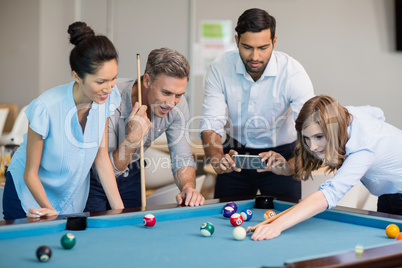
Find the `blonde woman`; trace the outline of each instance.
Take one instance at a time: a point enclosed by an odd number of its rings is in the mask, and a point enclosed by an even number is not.
[[[281,232],[321,212],[334,207],[354,185],[361,181],[373,195],[379,196],[377,210],[383,212],[402,215],[402,131],[384,121],[384,115],[381,109],[369,106],[361,107],[344,107],[331,97],[320,95],[312,98],[304,104],[296,121],[296,128],[298,135],[295,153],[295,165],[290,164],[281,156],[272,152],[262,153],[264,161],[269,158],[267,168],[278,173],[294,173],[297,180],[307,180],[311,178],[311,172],[323,166],[330,172],[336,172],[334,177],[321,185],[318,190],[304,199],[292,210],[268,225],[260,226],[256,229],[251,238],[255,240],[271,239],[279,236]]]

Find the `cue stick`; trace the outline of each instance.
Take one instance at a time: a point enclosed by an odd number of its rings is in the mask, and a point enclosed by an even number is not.
[[[295,207],[297,205],[295,205],[291,207],[272,217],[252,227],[251,230],[252,231],[254,232],[257,227],[261,225],[264,225],[273,221],[279,217],[286,213]]]
[[[142,138],[140,145],[140,164],[141,184],[141,198],[142,210],[145,210],[146,204],[146,195],[145,180],[144,159],[144,153],[143,140]],[[137,74],[138,94],[138,98],[139,106],[143,105],[142,104],[141,87],[140,61],[140,54],[137,53]]]

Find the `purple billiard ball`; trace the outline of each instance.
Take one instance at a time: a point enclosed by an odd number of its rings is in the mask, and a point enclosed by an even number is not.
[[[223,210],[223,216],[227,218],[230,218],[235,212],[236,211],[232,208],[234,207],[228,206],[226,206]]]
[[[235,213],[237,210],[237,204],[234,202],[230,202],[226,204],[225,207],[229,206],[233,208]]]

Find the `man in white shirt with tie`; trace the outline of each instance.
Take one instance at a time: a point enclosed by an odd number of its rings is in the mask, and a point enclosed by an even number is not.
[[[211,65],[205,80],[205,97],[203,105],[203,116],[200,123],[200,130],[206,156],[214,169],[218,174],[215,187],[215,198],[251,196],[256,194],[259,189],[261,194],[284,198],[297,199],[301,198],[301,184],[291,176],[277,175],[269,171],[273,168],[268,159],[269,166],[265,170],[241,169],[235,167],[232,155],[237,154],[257,155],[262,152],[270,151],[273,158],[277,152],[291,163],[293,159],[296,136],[295,120],[303,104],[314,95],[312,84],[306,72],[300,63],[286,54],[274,50],[277,38],[275,34],[276,19],[269,15],[266,11],[256,8],[245,11],[238,20],[235,39],[239,50],[227,52]]]

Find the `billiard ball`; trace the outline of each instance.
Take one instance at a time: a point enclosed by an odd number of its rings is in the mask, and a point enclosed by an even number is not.
[[[251,219],[253,215],[252,211],[249,209],[243,209],[240,214],[241,214],[242,217],[244,221],[248,221],[251,220]]]
[[[238,213],[234,213],[230,218],[230,223],[234,226],[239,226],[243,223],[243,219],[241,215]]]
[[[355,247],[355,255],[358,259],[359,258],[363,257],[364,249],[363,245],[361,244],[357,244]]]
[[[393,238],[397,237],[400,232],[400,231],[399,227],[395,224],[389,224],[386,228],[386,234],[388,237],[393,239]]]
[[[235,213],[236,211],[237,213],[237,204],[234,202],[230,202],[226,204],[225,207],[229,206],[233,208]]]
[[[206,222],[202,224],[200,228],[200,231],[203,236],[207,237],[211,236],[214,232],[214,226],[213,224],[209,222]]]
[[[152,227],[156,224],[156,220],[155,216],[151,214],[148,214],[143,217],[143,225],[147,227]]]
[[[51,257],[52,252],[50,248],[51,247],[45,246],[40,246],[36,251],[36,255],[39,261],[43,262],[47,262]]]
[[[229,206],[225,206],[227,207],[224,207],[223,212],[223,216],[227,218],[230,218],[235,212],[236,211],[232,208],[234,207]]]
[[[243,240],[246,236],[246,231],[243,227],[239,226],[233,229],[233,233],[232,233],[234,238],[237,240]]]
[[[398,241],[401,240],[402,240],[402,231],[401,234],[400,232],[396,238]]]
[[[277,214],[275,212],[271,210],[268,210],[264,212],[264,219],[266,220],[271,218]]]
[[[66,249],[70,249],[74,247],[76,243],[76,239],[74,235],[72,233],[68,233],[64,235],[63,235],[61,239],[61,243],[62,247]]]

